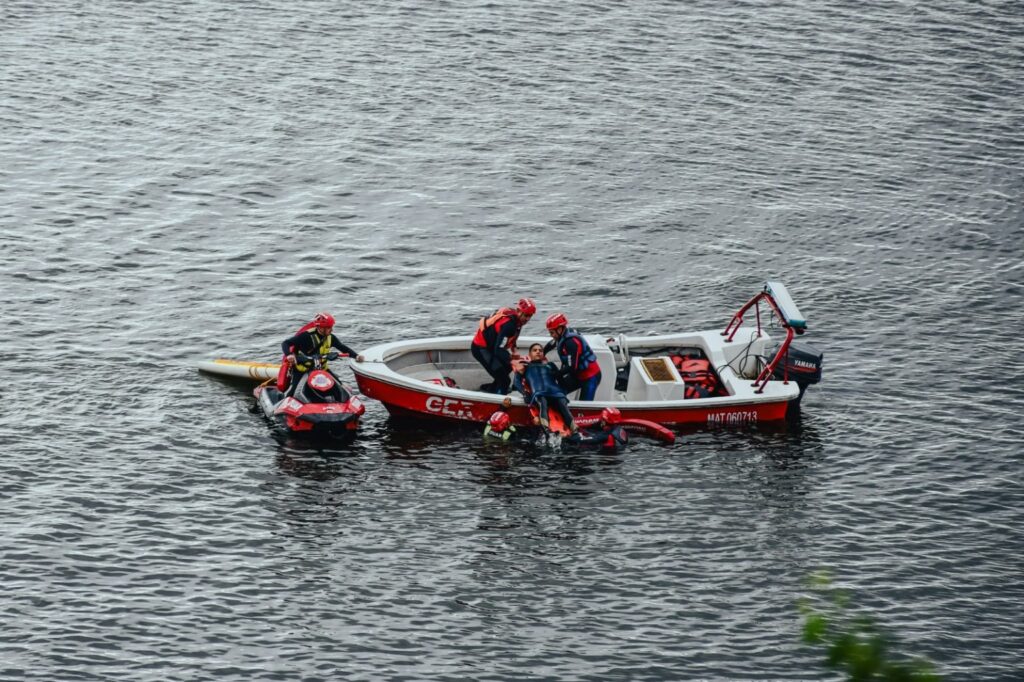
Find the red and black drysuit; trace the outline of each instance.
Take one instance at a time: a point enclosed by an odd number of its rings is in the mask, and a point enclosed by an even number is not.
[[[521,323],[515,310],[508,307],[495,312],[492,316],[481,321],[471,346],[471,354],[494,380],[481,386],[479,390],[503,395],[509,393],[512,369],[510,348],[514,347],[521,330]]]
[[[321,335],[315,328],[299,332],[282,343],[282,350],[284,355],[295,354],[303,354],[310,357],[325,354],[332,347],[353,358],[357,356],[357,352],[340,341],[333,334]],[[290,368],[289,377],[289,385],[286,395],[291,395],[300,377],[311,369],[313,365],[304,365],[296,357],[296,364]]]
[[[628,434],[622,426],[618,424],[613,425],[605,424],[582,429],[577,433],[562,441],[563,445],[586,447],[593,447],[612,450],[628,444]]]
[[[566,328],[559,339],[550,341],[543,347],[546,356],[552,349],[556,349],[561,362],[558,378],[559,385],[568,393],[580,389],[579,401],[592,401],[602,377],[596,355],[584,338],[574,329]]]

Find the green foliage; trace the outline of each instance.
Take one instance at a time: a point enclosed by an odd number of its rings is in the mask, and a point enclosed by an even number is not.
[[[935,672],[931,663],[924,659],[896,659],[893,652],[894,643],[879,631],[873,619],[868,616],[850,613],[850,598],[848,594],[834,587],[828,573],[818,572],[809,577],[807,583],[812,595],[799,600],[798,608],[803,617],[802,640],[805,644],[824,647],[825,663],[829,668],[845,671],[849,682],[941,682],[942,678]]]

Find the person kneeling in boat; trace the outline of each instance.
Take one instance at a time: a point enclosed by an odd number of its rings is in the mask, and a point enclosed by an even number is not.
[[[568,327],[568,319],[564,313],[559,312],[547,317],[546,326],[552,339],[544,348],[544,354],[556,349],[562,365],[559,374],[559,383],[567,394],[577,389],[580,389],[579,401],[593,401],[602,376],[596,355],[587,342],[576,330]]]
[[[529,363],[518,363],[513,386],[523,394],[529,406],[537,406],[538,414],[534,419],[534,423],[541,426],[546,431],[551,431],[550,420],[550,409],[553,408],[573,435],[578,430],[573,417],[568,408],[568,401],[564,391],[557,382],[557,370],[554,364],[547,361],[541,343],[531,345],[528,352]]]
[[[615,449],[628,443],[628,434],[621,424],[622,418],[621,412],[616,407],[607,407],[602,410],[599,421],[593,426],[584,428],[562,443],[565,444],[594,447],[605,449]]]
[[[362,362],[363,356],[339,340],[332,333],[335,322],[334,317],[327,313],[318,313],[311,322],[294,335],[282,342],[282,349],[285,355],[285,361],[289,366],[289,384],[285,395],[291,396],[301,376],[312,369],[312,365],[300,364],[296,356],[301,353],[307,356],[325,355],[333,348],[356,359],[357,362]],[[325,360],[322,367],[328,368]]]
[[[531,298],[523,298],[518,303],[516,308],[501,308],[489,317],[481,319],[471,345],[471,354],[494,380],[481,386],[481,391],[504,395],[508,393],[511,382],[512,358],[516,351],[516,342],[522,328],[536,312],[536,306]]]

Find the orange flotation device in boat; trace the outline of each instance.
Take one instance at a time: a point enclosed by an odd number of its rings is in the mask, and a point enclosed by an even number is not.
[[[684,399],[692,399],[710,397],[711,393],[707,391],[704,387],[696,384],[688,383],[684,383]]]
[[[685,398],[707,397],[715,394],[718,387],[717,377],[712,369],[710,360],[676,355],[671,358],[681,377],[687,385]]]

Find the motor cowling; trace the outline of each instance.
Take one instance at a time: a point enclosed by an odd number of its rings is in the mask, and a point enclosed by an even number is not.
[[[796,382],[802,391],[806,386],[819,383],[822,375],[823,353],[810,344],[802,342],[792,342],[788,348],[786,353],[775,367],[773,373],[773,379],[781,380],[785,379]],[[776,356],[781,344],[769,349],[766,357],[768,362]]]

